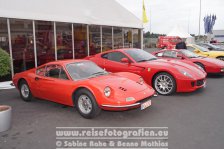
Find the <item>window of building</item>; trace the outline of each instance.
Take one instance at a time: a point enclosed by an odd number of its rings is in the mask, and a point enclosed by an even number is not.
[[[90,49],[89,54],[92,55],[102,52],[101,51],[101,39],[100,26],[92,25],[90,26],[89,27],[89,51]]]
[[[113,38],[114,42],[114,49],[124,48],[123,47],[123,32],[122,28],[115,27],[113,28],[114,40]]]
[[[14,73],[18,73],[35,67],[34,44],[33,39],[34,41],[33,34],[33,25],[31,20],[11,19],[10,20],[11,39],[12,49],[12,55],[13,59]]]
[[[88,52],[87,49],[87,26],[83,24],[73,24],[74,30],[74,42],[75,58],[78,59],[83,58],[87,56],[88,55],[87,52]]]
[[[141,32],[140,31],[142,30],[137,29],[133,29],[133,48],[141,48]]]
[[[123,35],[124,33],[124,48],[132,48],[132,29],[124,28]]]
[[[38,66],[48,62],[56,60],[55,59],[55,54],[54,37],[54,24],[53,22],[43,21],[35,21],[35,30],[36,38],[37,56],[37,62]]]
[[[102,52],[107,51],[112,49],[112,27],[103,26],[102,29],[102,51],[104,51]]]
[[[57,58],[58,60],[67,59],[72,59],[73,57],[72,40],[72,24],[68,23],[61,23],[57,22],[56,25],[56,32],[57,48]]]
[[[3,18],[0,18],[0,48],[7,52],[9,54],[10,54],[9,49],[8,33],[7,24],[7,19]],[[4,81],[8,81],[11,80],[11,72],[9,75],[3,76],[0,77],[0,82]]]

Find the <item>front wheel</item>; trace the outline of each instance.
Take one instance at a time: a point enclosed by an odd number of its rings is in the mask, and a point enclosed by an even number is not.
[[[19,85],[20,95],[23,100],[27,102],[31,101],[32,98],[32,94],[29,87],[28,83],[24,80],[22,80]]]
[[[85,118],[90,119],[95,117],[99,114],[101,110],[98,105],[95,99],[95,98],[91,92],[86,89],[79,89],[81,90],[77,91],[75,98],[75,105],[77,108],[77,109],[81,116],[83,116]]]
[[[154,89],[160,94],[163,95],[168,95],[173,94],[176,90],[176,82],[173,76],[168,73],[162,72],[164,73],[160,73],[155,76],[153,81],[153,85]]]
[[[224,61],[224,56],[219,56],[221,57],[217,57],[217,59]]]

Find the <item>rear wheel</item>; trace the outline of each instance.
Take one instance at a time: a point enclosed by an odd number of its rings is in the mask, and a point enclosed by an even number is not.
[[[20,95],[23,100],[27,102],[31,101],[32,97],[33,97],[28,84],[25,80],[22,80],[19,85]]]
[[[90,119],[95,117],[99,114],[101,110],[98,105],[95,99],[95,98],[91,92],[86,89],[82,89],[78,90],[75,96],[75,105],[77,108],[77,109],[81,116],[83,116],[85,118]]]
[[[164,95],[168,95],[173,94],[176,90],[176,82],[173,76],[168,73],[164,72],[158,74],[154,77],[153,84],[154,88],[159,94]]]
[[[224,61],[224,56],[219,56],[221,57],[217,57],[217,59]]]

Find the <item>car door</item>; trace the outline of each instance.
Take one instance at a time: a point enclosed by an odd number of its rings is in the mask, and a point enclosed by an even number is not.
[[[41,98],[56,102],[68,105],[72,104],[71,95],[73,88],[74,82],[70,80],[62,66],[52,64],[54,65],[47,65],[45,69],[45,74],[43,75],[37,75],[35,79],[38,92],[38,97]]]
[[[101,55],[101,56],[104,60],[104,66],[103,68],[110,72],[130,72],[139,74],[142,69],[142,68],[134,66],[133,64],[132,66],[133,63],[131,59],[127,57],[124,53],[117,51],[115,52],[111,52]],[[130,62],[131,63],[122,63],[121,60],[123,58],[127,58]]]

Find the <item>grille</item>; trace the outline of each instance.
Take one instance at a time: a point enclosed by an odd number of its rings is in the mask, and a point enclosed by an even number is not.
[[[203,80],[198,80],[196,84],[198,85],[196,86],[202,86],[204,84],[204,80],[202,79]]]

